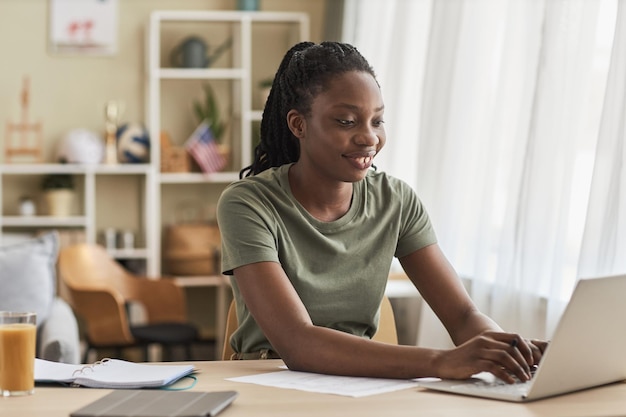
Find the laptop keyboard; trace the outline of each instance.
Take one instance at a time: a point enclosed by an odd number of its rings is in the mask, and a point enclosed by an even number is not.
[[[522,395],[526,393],[529,389],[530,381],[523,382],[519,382],[511,384],[506,383],[501,380],[497,380],[492,382],[482,381],[477,381],[470,384],[466,384],[457,386],[455,388],[472,390],[477,389],[481,389],[488,390],[492,392],[497,392],[505,394],[517,395]]]
[[[454,388],[462,391],[486,390],[503,394],[518,395],[525,395],[529,388],[537,368],[535,365],[531,371],[531,380],[523,382],[519,380],[511,385],[498,378],[492,378],[488,380],[480,379],[476,379],[469,383],[460,384],[453,387]]]

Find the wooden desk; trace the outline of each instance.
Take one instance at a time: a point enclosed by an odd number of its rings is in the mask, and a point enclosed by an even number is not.
[[[239,398],[219,416],[227,417],[254,416],[290,417],[307,416],[342,416],[356,415],[360,417],[401,416],[429,416],[530,417],[550,416],[577,417],[626,415],[626,382],[525,404],[518,404],[438,393],[416,388],[359,398],[355,398],[283,389],[226,381],[225,378],[279,370],[280,360],[263,361],[220,361],[195,363],[200,370],[197,384],[192,390],[203,391],[234,390],[239,392]],[[110,390],[79,388],[36,387],[35,395],[26,397],[0,398],[0,417],[67,417],[69,413],[107,394]]]

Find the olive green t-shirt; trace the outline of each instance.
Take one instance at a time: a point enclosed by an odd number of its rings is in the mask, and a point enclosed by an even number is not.
[[[222,272],[231,276],[234,268],[248,264],[265,261],[280,263],[307,309],[314,324],[343,331],[364,337],[372,337],[377,330],[379,309],[393,257],[400,258],[435,242],[436,238],[427,214],[415,193],[407,184],[382,172],[370,171],[364,180],[354,183],[352,204],[348,212],[337,221],[325,222],[315,219],[293,198],[288,179],[288,164],[233,183],[226,188],[218,201],[217,215],[222,238]],[[234,278],[232,282],[240,326],[230,339],[235,352],[246,353],[272,348],[241,299]]]

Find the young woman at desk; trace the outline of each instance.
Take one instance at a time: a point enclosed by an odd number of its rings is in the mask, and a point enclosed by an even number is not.
[[[232,282],[238,311],[239,329],[233,334],[232,343],[238,359],[281,358],[290,369],[330,374],[401,378],[432,376],[464,379],[480,371],[489,371],[507,382],[529,379],[530,367],[539,361],[546,343],[527,340],[516,334],[507,333],[477,310],[441,251],[425,209],[413,191],[405,183],[373,168],[373,161],[386,142],[383,99],[373,69],[352,45],[330,42],[320,44],[298,43],[286,54],[276,74],[261,122],[261,143],[257,146],[253,164],[240,172],[243,179],[227,187],[218,204],[218,219],[223,241],[223,272],[234,276]],[[457,347],[447,350],[385,344],[370,339],[377,329],[377,316],[393,256],[398,257],[406,273],[446,327]]]

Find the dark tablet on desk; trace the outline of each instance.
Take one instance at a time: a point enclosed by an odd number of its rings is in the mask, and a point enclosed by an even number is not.
[[[139,390],[117,390],[70,414],[71,417],[156,417],[175,416],[194,417],[215,416],[234,401],[238,394],[234,391],[209,392],[193,391]]]

